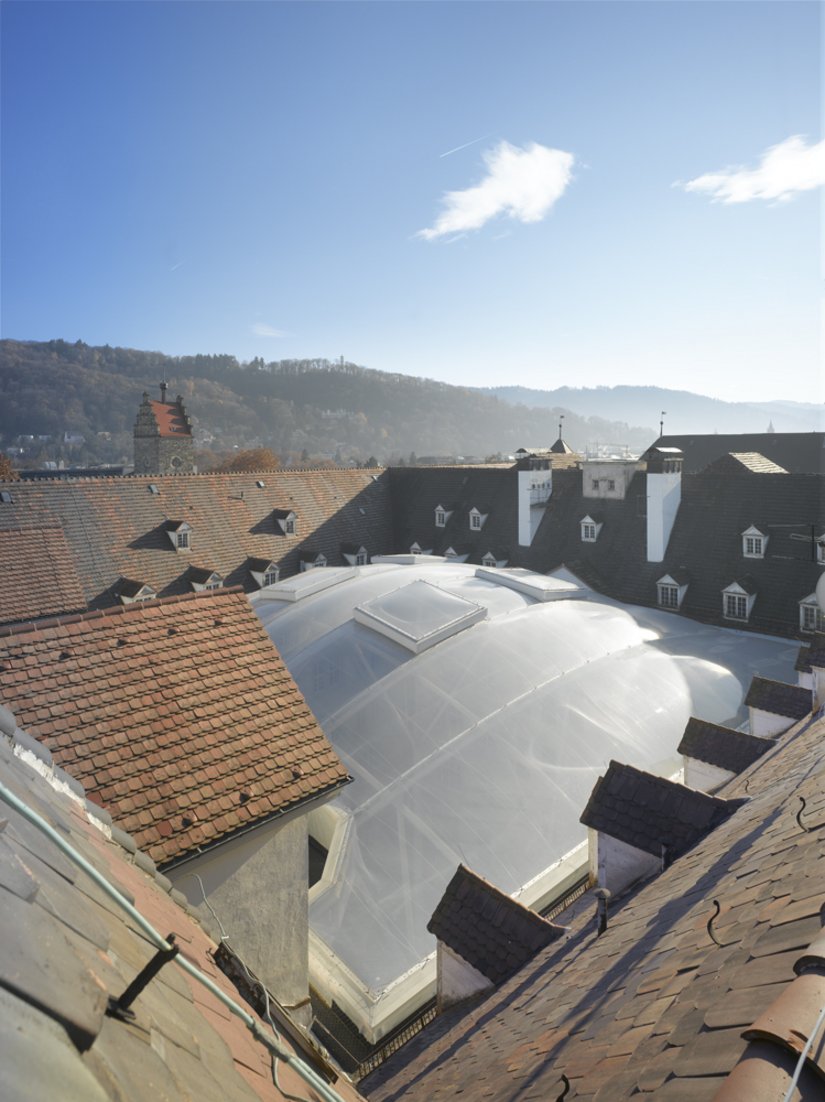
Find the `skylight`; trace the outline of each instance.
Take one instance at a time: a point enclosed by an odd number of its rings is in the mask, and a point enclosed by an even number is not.
[[[442,589],[424,580],[418,580],[356,607],[353,616],[357,622],[400,644],[413,653],[417,654],[471,626],[487,616],[486,608]]]
[[[351,567],[328,568],[311,570],[292,577],[268,589],[259,595],[261,599],[294,602],[337,585],[355,576],[357,571]]]
[[[522,568],[504,569],[481,567],[474,572],[476,577],[514,590],[529,596],[538,601],[548,601],[564,599],[585,595],[581,586],[561,578],[544,576]]]

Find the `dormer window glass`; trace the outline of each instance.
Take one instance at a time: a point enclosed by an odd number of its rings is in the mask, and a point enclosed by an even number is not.
[[[362,566],[367,565],[368,556],[366,551],[363,547],[358,552],[355,557],[355,566]]]
[[[481,516],[477,513],[470,513],[470,525],[471,529],[478,530],[481,528]]]
[[[180,550],[188,550],[190,546],[190,535],[189,531],[184,529],[179,531],[175,534],[176,538],[176,547]]]
[[[726,593],[724,596],[725,600],[724,605],[724,618],[743,621],[748,620],[747,596],[742,594]]]
[[[591,481],[591,488],[594,490],[598,490],[600,485],[600,480],[597,478],[592,478]]]
[[[752,526],[742,533],[742,546],[743,556],[747,558],[764,558],[766,546],[768,541],[766,536],[756,528]]]
[[[806,633],[821,632],[825,631],[825,613],[820,609],[816,594],[812,593],[802,601],[799,602],[800,616],[799,622],[801,631]]]
[[[276,567],[264,572],[262,586],[265,587],[276,584],[279,580],[279,569]]]
[[[581,539],[582,542],[596,542],[603,524],[596,521],[588,515],[580,521]]]
[[[679,605],[679,587],[672,584],[658,583],[658,603],[662,608],[678,609]]]
[[[497,564],[497,560],[493,554],[489,553],[482,558],[482,565],[487,568],[495,568]]]
[[[446,526],[447,513],[442,509],[436,509],[435,514],[435,526],[442,528]]]
[[[284,520],[284,530],[286,535],[294,535],[296,532],[296,519],[292,514]]]

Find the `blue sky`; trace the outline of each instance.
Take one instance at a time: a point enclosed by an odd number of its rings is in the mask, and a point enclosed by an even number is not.
[[[99,2],[6,0],[2,8],[2,336],[20,339],[79,339],[177,353],[228,352],[242,358],[330,357],[464,385],[665,385],[732,399],[823,400],[819,308],[821,13],[816,2],[477,2],[441,3]]]

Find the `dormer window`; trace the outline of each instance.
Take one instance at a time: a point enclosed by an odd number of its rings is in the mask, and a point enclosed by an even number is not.
[[[582,542],[596,542],[603,524],[596,521],[589,515],[581,520],[580,525]]]
[[[249,568],[251,575],[260,588],[264,588],[268,586],[276,584],[279,580],[279,567],[273,562],[269,560],[259,559],[254,559],[250,561]]]
[[[469,512],[469,525],[471,530],[480,532],[489,514],[474,506]]]
[[[681,570],[676,572],[676,577],[668,573],[657,580],[657,603],[659,607],[676,611],[680,608],[687,588],[687,575]]]
[[[302,573],[315,568],[326,567],[327,563],[326,557],[321,553],[315,554],[310,552],[306,557],[301,559],[300,568]]]
[[[746,584],[734,581],[722,591],[723,603],[723,615],[725,619],[743,622],[748,622],[756,596],[756,590],[750,585],[750,580],[746,579]]]
[[[341,553],[344,560],[351,566],[362,566],[367,565],[369,556],[365,546],[352,543],[345,543],[341,545]]]
[[[277,509],[273,513],[274,520],[276,525],[284,535],[292,536],[297,534],[297,515],[294,511]]]
[[[358,552],[355,558],[355,566],[361,566],[366,565],[368,558],[367,551],[362,547]]]
[[[742,533],[742,546],[743,556],[749,558],[764,558],[768,538],[754,526],[752,526]]]
[[[155,599],[158,595],[155,589],[147,583],[143,583],[129,579],[124,579],[121,583],[118,595],[122,604],[127,605],[135,602]]]
[[[191,547],[191,539],[192,527],[185,521],[179,521],[169,520],[164,526],[167,533],[174,548],[179,551],[188,551]]]
[[[799,602],[799,620],[800,630],[807,633],[820,632],[825,632],[825,613],[820,609],[816,594],[813,593]]]
[[[825,533],[824,533],[818,537],[816,543],[816,550],[817,562],[820,564],[825,564]]]
[[[189,581],[194,591],[198,592],[208,590],[216,590],[222,588],[224,583],[223,578],[218,572],[209,570],[204,568],[191,568],[189,574]]]
[[[453,507],[446,507],[440,504],[436,506],[435,513],[435,526],[441,528],[445,527],[453,511]]]

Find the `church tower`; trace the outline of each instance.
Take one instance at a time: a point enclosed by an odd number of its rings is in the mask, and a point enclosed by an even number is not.
[[[166,400],[167,385],[165,381],[160,383],[160,401],[152,400],[145,391],[134,427],[134,474],[181,474],[196,473],[191,422],[184,408],[182,398],[179,394],[174,401]]]

